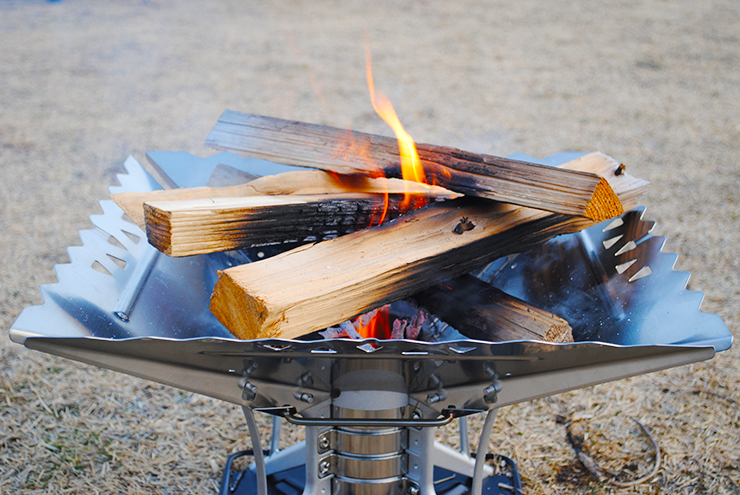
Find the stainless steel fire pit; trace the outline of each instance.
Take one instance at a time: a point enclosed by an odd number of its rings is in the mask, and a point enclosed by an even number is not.
[[[239,341],[233,338],[208,310],[208,300],[219,270],[278,252],[280,247],[170,259],[147,244],[144,232],[126,220],[113,201],[101,201],[103,214],[90,217],[95,229],[80,232],[83,246],[69,248],[70,264],[56,266],[59,283],[40,287],[45,304],[25,309],[10,330],[11,339],[28,347],[222,399],[243,407],[254,443],[252,468],[233,477],[227,468],[221,492],[288,494],[414,494],[513,493],[519,487],[512,462],[500,473],[483,462],[495,408],[587,386],[711,358],[732,344],[731,334],[718,316],[698,311],[703,295],[685,289],[689,274],[673,271],[676,256],[660,252],[665,239],[651,235],[652,222],[643,220],[642,208],[577,234],[558,237],[534,251],[502,259],[477,272],[476,276],[570,321],[576,343],[554,344],[531,341],[493,343],[466,339],[439,320],[440,341],[316,339]],[[151,152],[148,158],[178,187],[204,185],[218,166],[257,176],[285,171],[293,168],[222,153],[203,160],[186,153]],[[434,442],[433,428],[460,417],[489,411],[476,458]],[[275,423],[271,453],[264,459],[251,411],[263,411],[306,427],[306,441],[278,451],[279,421]],[[154,190],[160,188],[134,158],[129,158],[113,192]],[[515,158],[555,165],[576,157],[572,154],[560,154],[541,161],[519,154]]]

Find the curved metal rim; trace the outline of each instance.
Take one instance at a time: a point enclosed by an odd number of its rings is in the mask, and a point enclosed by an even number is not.
[[[338,357],[351,351],[356,358],[388,358],[387,352],[381,352],[384,348],[384,344],[390,347],[396,347],[401,343],[406,345],[423,347],[428,349],[404,350],[393,349],[393,357],[397,359],[412,360],[427,358],[442,358],[447,357],[464,360],[472,358],[491,357],[491,355],[481,356],[472,352],[482,346],[493,348],[524,344],[533,344],[551,349],[602,347],[630,349],[645,348],[700,348],[713,347],[711,343],[697,344],[666,343],[662,344],[632,344],[626,345],[600,341],[584,341],[565,343],[560,343],[532,340],[515,340],[503,342],[493,342],[470,339],[438,342],[419,341],[406,339],[382,340],[372,338],[359,340],[343,338],[308,341],[281,339],[245,340],[217,337],[173,338],[152,336],[115,339],[91,336],[53,337],[32,334],[25,336],[22,343],[28,347],[26,342],[30,340],[35,341],[93,341],[114,343],[155,341],[160,342],[195,343],[206,343],[256,345],[268,355],[287,354],[309,354],[314,357]],[[360,349],[364,344],[378,344],[378,350],[371,352]],[[456,347],[464,348],[472,347],[471,354],[455,352]],[[520,360],[522,356],[501,355],[495,357],[503,359],[510,358]],[[235,355],[245,351],[233,351]],[[205,350],[203,354],[213,354]],[[342,350],[332,349],[336,346]]]

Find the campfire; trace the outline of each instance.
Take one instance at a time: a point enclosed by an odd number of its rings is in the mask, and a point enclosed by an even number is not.
[[[240,154],[313,169],[263,177],[241,185],[220,188],[210,187],[112,195],[114,200],[147,232],[148,242],[164,253],[177,257],[270,245],[283,247],[286,252],[221,272],[211,300],[211,310],[234,335],[242,339],[293,338],[320,331],[324,337],[388,338],[419,338],[428,311],[442,318],[465,335],[491,341],[534,339],[561,342],[572,341],[566,321],[463,275],[507,254],[522,252],[557,235],[584,229],[636,206],[648,183],[625,174],[623,164],[597,152],[557,168],[430,145],[416,145],[400,124],[387,99],[373,97],[373,105],[395,131],[398,139],[229,111],[222,115],[207,141],[211,146]],[[386,305],[401,300],[411,301],[419,308],[418,313],[390,320]],[[450,311],[465,299],[467,312]]]
[[[578,231],[632,209],[648,184],[624,173],[624,165],[597,153],[557,168],[432,145],[417,145],[400,121],[389,99],[374,86],[369,48],[366,53],[367,81],[373,108],[395,133],[393,138],[230,111],[224,113],[206,141],[213,148],[313,170],[262,177],[239,186],[180,189],[141,194],[116,194],[113,198],[146,233],[149,243],[169,256],[179,257],[264,246],[282,246],[286,253],[222,271],[214,289],[210,310],[239,339],[294,338],[319,331],[324,338],[418,339],[425,323],[429,312],[442,316],[467,336],[492,341],[532,338],[560,342],[573,341],[566,321],[489,287],[481,287],[473,277],[460,277],[504,255],[521,252],[556,235]],[[407,298],[419,308],[409,317],[393,317],[388,305]],[[449,311],[465,299],[468,313]]]
[[[42,287],[45,305],[25,309],[11,329],[11,339],[30,347],[198,392],[242,406],[254,448],[229,456],[219,494],[350,494],[510,494],[522,490],[514,461],[499,455],[494,469],[486,450],[497,408],[529,399],[710,358],[731,344],[731,334],[717,316],[699,312],[696,294],[685,290],[686,278],[672,270],[674,258],[661,252],[662,240],[651,235],[652,222],[643,220],[638,201],[649,184],[626,173],[624,165],[598,152],[549,166],[414,142],[404,129],[387,98],[376,92],[368,69],[372,105],[394,131],[396,138],[228,111],[223,113],[206,142],[227,152],[205,159],[177,153],[149,153],[149,158],[170,184],[194,186],[161,190],[132,156],[112,197],[119,207],[103,201],[103,214],[91,217],[97,230],[81,232],[83,246],[70,248],[71,265],[58,268],[60,284]],[[254,416],[255,409],[306,427],[306,440],[280,451],[280,421],[274,421],[269,455],[264,457]],[[460,418],[460,452],[436,441],[431,429]],[[487,411],[475,458],[469,453],[466,416]],[[247,454],[254,457],[253,469],[232,473],[232,461]],[[213,166],[207,186],[200,167]],[[121,217],[121,208],[140,229]]]
[[[652,235],[637,201],[648,184],[625,173],[623,165],[601,153],[553,158],[558,168],[429,145],[416,145],[424,183],[405,177],[397,139],[225,111],[207,141],[231,152],[200,159],[184,152],[149,152],[151,164],[179,189],[161,190],[132,156],[112,192],[120,207],[103,200],[103,214],[90,217],[96,229],[81,232],[82,245],[69,248],[71,263],[57,267],[59,283],[41,287],[44,305],[26,308],[10,330],[11,339],[26,346],[214,397],[243,407],[253,444],[252,450],[235,453],[227,461],[221,493],[268,493],[405,494],[516,493],[521,487],[514,462],[501,456],[496,468],[485,464],[487,443],[497,408],[556,393],[707,359],[730,346],[731,335],[718,316],[699,312],[700,295],[685,288],[687,276],[673,270],[674,256],[662,252],[663,239]],[[274,426],[270,454],[263,459],[252,411],[262,411],[306,427],[306,440],[280,451],[280,427]],[[469,446],[465,416],[487,412],[476,457],[436,442],[432,429],[460,418],[460,445]],[[253,454],[255,469],[232,473],[233,459]],[[307,166],[307,170],[238,157],[236,153]]]

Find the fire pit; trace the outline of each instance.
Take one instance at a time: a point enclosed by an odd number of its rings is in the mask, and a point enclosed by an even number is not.
[[[437,341],[323,339],[319,338],[236,340],[207,308],[218,271],[274,254],[271,247],[170,259],[146,243],[146,234],[122,216],[122,210],[111,201],[101,201],[103,214],[90,217],[95,229],[80,232],[83,246],[69,248],[71,263],[56,267],[59,283],[41,287],[44,305],[26,308],[11,328],[11,339],[27,347],[103,367],[217,398],[243,407],[253,442],[254,466],[243,473],[231,473],[229,458],[221,493],[449,494],[480,493],[515,493],[520,487],[514,463],[501,457],[494,468],[484,463],[494,410],[502,406],[605,382],[707,359],[731,346],[732,336],[718,316],[699,312],[702,294],[685,290],[689,274],[673,271],[676,256],[660,252],[665,239],[650,234],[653,223],[643,219],[643,208],[578,233],[558,237],[527,253],[500,259],[475,274],[478,278],[566,319],[572,326],[575,343],[556,344],[533,341],[491,342],[467,339],[433,315],[428,325],[434,325]],[[148,159],[179,188],[204,185],[219,167],[254,176],[279,173],[292,167],[222,153],[203,160],[183,152],[151,152]],[[434,428],[466,415],[489,412],[475,457],[434,442]],[[306,441],[278,451],[279,421],[274,423],[272,449],[264,458],[252,413],[255,409],[306,427]],[[156,190],[160,187],[134,158],[129,158],[113,192]],[[542,161],[521,155],[515,158],[553,165],[572,159],[573,154],[559,154]]]

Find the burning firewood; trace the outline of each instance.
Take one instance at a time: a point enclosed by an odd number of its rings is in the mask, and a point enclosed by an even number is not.
[[[572,329],[566,321],[554,314],[537,308],[494,287],[470,275],[464,275],[457,278],[442,282],[413,295],[411,299],[456,329],[469,338],[487,341],[537,340],[560,343],[573,341]]]
[[[381,195],[375,194],[345,193],[346,194],[258,196],[146,202],[144,206],[147,236],[149,243],[169,256],[179,257],[266,245],[289,244],[293,246],[335,238],[374,225],[379,225],[404,213],[405,209],[400,206],[404,198],[402,194]],[[449,194],[443,194],[431,200],[451,198]]]
[[[557,168],[426,144],[417,144],[416,148],[428,183],[436,184],[460,193],[567,215],[581,216],[597,221],[615,217],[623,212],[622,204],[606,180],[594,173]],[[386,177],[402,177],[399,149],[396,139],[328,127],[242,113],[226,110],[207,138],[206,145],[246,156],[262,158],[286,164],[329,170],[341,174],[368,173],[382,171]]]
[[[442,188],[395,179],[375,178],[360,175],[340,176],[319,170],[311,171],[306,170],[284,173],[262,177],[240,185],[224,187],[203,187],[162,190],[140,193],[118,193],[110,196],[142,230],[146,228],[143,205],[145,202],[166,201],[183,201],[187,200],[276,195],[312,195],[339,194],[351,192],[383,194],[399,194],[407,192],[437,198],[452,198],[460,195]]]
[[[291,338],[326,328],[389,302],[403,298],[453,276],[463,274],[506,254],[523,251],[558,234],[573,232],[594,225],[594,221],[472,198],[459,198],[409,213],[385,225],[309,246],[304,246],[260,262],[234,267],[221,272],[211,300],[211,310],[226,327],[239,338],[249,339],[275,337]],[[602,154],[594,153],[564,166],[601,175],[607,178],[627,209],[637,206],[636,200],[646,189],[648,183],[622,173],[618,163]]]

